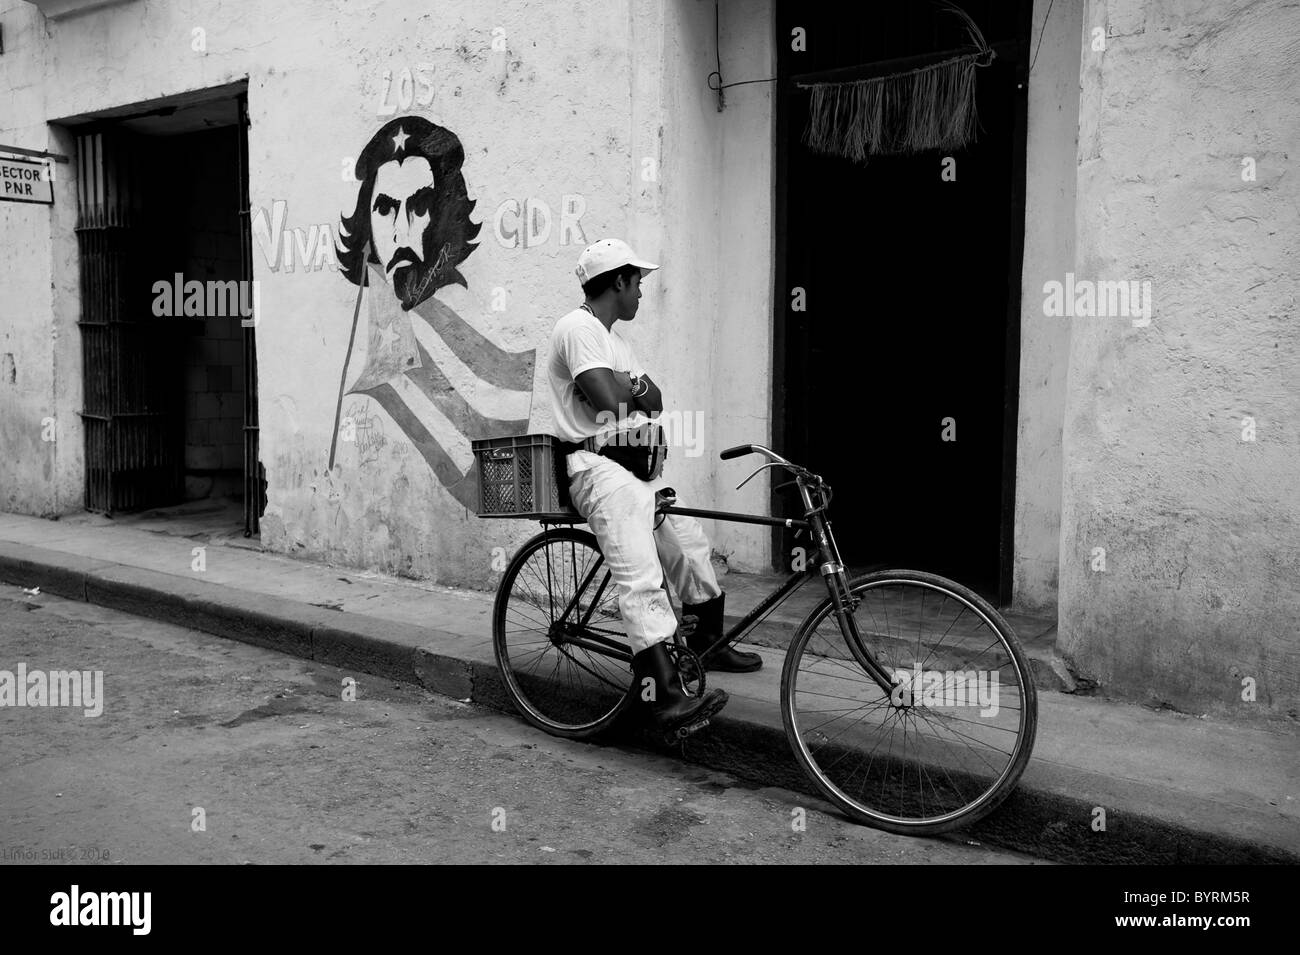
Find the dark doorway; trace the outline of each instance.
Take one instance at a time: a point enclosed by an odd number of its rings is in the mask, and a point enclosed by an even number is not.
[[[168,199],[152,203],[152,256],[161,278],[170,283],[197,281],[201,284],[239,282],[242,269],[237,177],[240,130],[236,125],[166,137],[153,144],[158,167],[154,182],[157,195]],[[173,316],[173,322],[185,326],[186,334],[174,359],[183,364],[182,398],[184,414],[183,500],[243,500],[243,399],[245,388],[241,316],[229,308],[226,294],[212,296],[213,308],[198,316]]]
[[[111,513],[183,506],[228,508],[246,531],[255,532],[264,501],[257,458],[254,348],[247,307],[253,302],[247,192],[247,151],[242,90],[222,90],[210,97],[154,104],[69,121],[78,128],[79,195],[83,309],[82,334],[86,382],[87,508]]]
[[[952,154],[955,181],[943,181],[943,153],[871,158],[866,164],[815,154],[801,142],[808,121],[809,93],[796,87],[797,76],[962,47],[966,41],[956,17],[942,13],[939,4],[917,2],[825,7],[781,1],[778,17],[776,423],[778,449],[823,474],[835,488],[834,527],[844,560],[854,567],[906,566],[948,575],[1003,603],[1009,599],[1025,145],[1024,134],[1030,2],[961,1],[999,56],[977,73],[978,141]],[[792,30],[805,29],[807,51],[792,51]],[[778,544],[782,556],[799,544],[785,533]],[[806,310],[795,311],[794,288],[804,289]]]

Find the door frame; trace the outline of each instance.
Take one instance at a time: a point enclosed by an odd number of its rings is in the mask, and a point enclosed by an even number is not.
[[[1023,258],[1026,184],[1029,63],[1033,0],[1019,0],[1017,40],[994,45],[999,55],[1013,59],[1018,95],[1013,107],[1011,204],[1008,213],[1012,218],[1007,277],[1007,312],[1004,347],[1003,442],[1001,469],[1001,510],[999,522],[997,604],[1002,607],[1010,606],[1013,594],[1017,441],[1019,417],[1019,387]],[[788,269],[789,166],[791,149],[800,147],[791,137],[791,97],[801,94],[794,86],[788,58],[777,55],[775,102],[774,264],[772,433],[774,449],[797,462],[805,457],[809,444],[806,409],[797,383],[807,381],[808,343],[806,312],[792,313]],[[787,556],[797,544],[790,528],[772,527],[772,570],[787,571]],[[772,491],[770,495],[771,514],[799,518],[790,500]],[[778,0],[773,25],[777,43],[782,42],[782,2]]]
[[[150,135],[160,135],[156,129],[146,133],[131,128],[131,121],[151,120],[166,123],[177,111],[219,103],[233,104],[237,115],[238,143],[236,175],[239,179],[239,221],[241,225],[241,280],[253,280],[253,260],[249,192],[249,145],[248,78],[244,77],[231,82],[48,121],[64,129],[78,142],[88,136],[133,136],[147,141]],[[243,422],[244,463],[243,474],[245,537],[256,534],[265,505],[264,470],[259,459],[256,342],[253,326],[244,326],[245,377]],[[92,461],[104,456],[91,450],[92,429],[86,428],[84,495],[85,509],[111,513],[122,508],[112,506],[119,499],[111,477],[95,480],[92,476]],[[78,233],[90,231],[82,210],[90,184],[78,176]],[[78,325],[83,328],[82,345],[84,353],[88,282],[82,275]],[[84,272],[87,267],[86,253],[80,238],[77,243],[78,267]],[[87,364],[83,356],[83,391],[90,391]],[[84,409],[78,413],[83,421],[104,417],[88,412]],[[183,438],[178,438],[178,454],[183,457]],[[109,502],[108,508],[96,506],[102,499]]]

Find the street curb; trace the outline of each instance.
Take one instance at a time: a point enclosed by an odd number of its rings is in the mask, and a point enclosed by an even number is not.
[[[446,632],[321,608],[295,600],[256,594],[225,586],[9,542],[0,542],[0,580],[170,623],[330,665],[421,686],[431,692],[509,712],[514,711],[494,663],[435,652],[427,644],[460,639]],[[1022,783],[1000,808],[980,823],[945,838],[986,843],[1060,862],[1102,864],[1298,864],[1300,857],[1271,846],[1197,829],[1165,819],[1108,808],[1104,833],[1091,831],[1093,802],[1043,789],[1030,789]],[[821,799],[793,758],[783,730],[759,721],[724,715],[714,719],[708,731],[671,750],[634,731],[616,730],[618,740],[673,753],[689,762],[724,771],[762,786],[780,786]]]

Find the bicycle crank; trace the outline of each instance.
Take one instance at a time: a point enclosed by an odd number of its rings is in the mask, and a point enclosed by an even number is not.
[[[702,697],[706,688],[705,668],[699,656],[683,643],[669,642],[665,647],[674,664],[683,692],[692,699]]]

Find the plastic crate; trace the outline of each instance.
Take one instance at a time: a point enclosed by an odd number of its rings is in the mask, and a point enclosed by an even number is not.
[[[546,434],[531,434],[474,440],[470,443],[478,467],[479,517],[509,517],[577,522],[583,520],[569,503],[563,457],[556,437]]]

